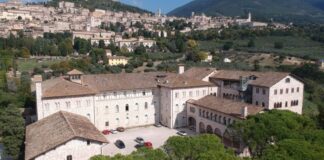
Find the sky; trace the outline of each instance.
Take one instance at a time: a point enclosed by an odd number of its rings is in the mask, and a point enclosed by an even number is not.
[[[158,11],[158,9],[161,9],[162,13],[167,13],[178,7],[179,7],[193,0],[119,0],[119,1],[124,3],[142,8],[150,11],[154,12],[154,13]],[[25,1],[48,1],[46,0],[22,0]],[[0,0],[0,2],[3,2],[8,0]]]
[[[121,2],[139,7],[150,11],[155,12],[160,8],[162,12],[163,13],[167,13],[172,10],[185,4],[191,1],[192,0],[120,0],[120,2]]]

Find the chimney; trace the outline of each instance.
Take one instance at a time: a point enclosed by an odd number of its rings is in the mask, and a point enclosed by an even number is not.
[[[185,70],[184,64],[179,64],[178,67],[178,74],[183,74]]]
[[[248,107],[247,106],[243,106],[245,107],[241,108],[241,116],[245,118],[248,116]]]

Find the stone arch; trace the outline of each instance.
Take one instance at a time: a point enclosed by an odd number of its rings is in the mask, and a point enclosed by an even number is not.
[[[215,134],[220,137],[222,137],[222,134],[220,129],[219,128],[215,128],[214,130],[214,134]]]
[[[191,117],[189,117],[188,120],[188,124],[189,128],[195,131],[196,129],[196,122],[195,118]]]
[[[199,132],[202,133],[206,133],[205,126],[206,125],[202,122],[200,122],[199,125]]]
[[[206,132],[209,134],[213,134],[213,128],[209,125],[207,125]]]

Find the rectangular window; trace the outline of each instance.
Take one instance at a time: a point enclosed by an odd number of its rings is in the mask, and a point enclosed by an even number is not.
[[[178,98],[179,94],[177,91],[175,94],[175,98]]]
[[[90,140],[87,140],[87,145],[90,145],[91,144]]]
[[[186,96],[186,92],[185,91],[181,94],[183,94],[183,98],[187,97]]]
[[[277,95],[277,89],[274,90],[274,95]]]
[[[72,160],[72,155],[68,155],[66,159],[67,160]]]
[[[264,96],[266,94],[266,90],[264,89],[262,91]]]
[[[196,96],[199,96],[199,90],[196,91]]]
[[[297,87],[297,92],[299,92],[299,87]]]
[[[144,91],[142,93],[144,97],[146,94],[146,92]]]
[[[45,105],[45,109],[48,110],[49,110],[49,103],[46,103]],[[56,109],[59,110],[59,108]]]
[[[90,107],[91,103],[90,105],[90,100],[86,100],[87,107]]]
[[[294,88],[291,88],[291,93],[294,93]]]
[[[287,87],[286,92],[287,95],[289,93],[289,89]]]
[[[107,122],[109,121],[105,122],[105,126],[108,127],[109,126],[109,122]]]
[[[70,102],[66,102],[66,108],[69,109],[70,109],[71,105],[70,106]]]
[[[206,90],[203,90],[203,96],[207,95],[206,94]]]
[[[189,97],[192,97],[192,91],[189,92]]]
[[[57,109],[60,109],[60,102],[56,102],[55,104]]]
[[[81,107],[81,101],[76,101],[76,103],[77,107]]]
[[[258,95],[259,91],[259,88],[256,88],[256,92]]]
[[[283,89],[280,89],[280,94],[283,94]]]

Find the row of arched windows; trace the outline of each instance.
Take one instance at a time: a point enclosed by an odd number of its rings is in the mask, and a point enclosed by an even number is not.
[[[216,113],[211,112],[200,109],[199,110],[199,116],[213,121],[216,122],[217,122],[224,125],[228,125],[234,122],[235,120],[233,122],[231,118],[216,114]]]

